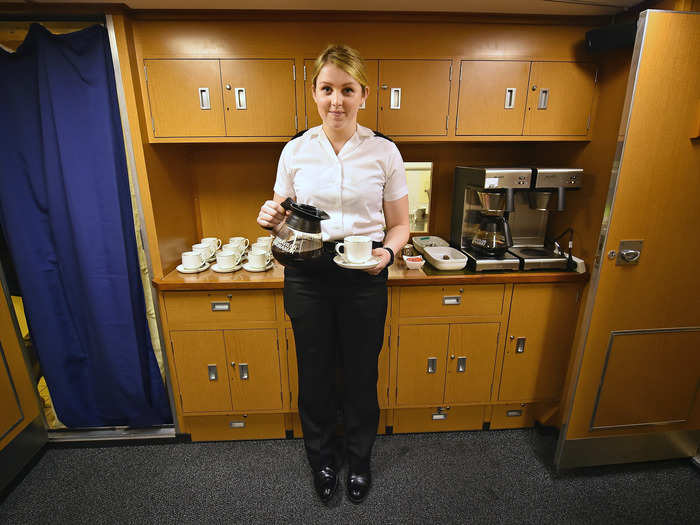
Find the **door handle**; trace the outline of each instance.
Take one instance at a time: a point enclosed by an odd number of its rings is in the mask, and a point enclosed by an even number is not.
[[[205,110],[211,110],[210,99],[209,88],[205,87],[200,87],[198,90],[200,102],[200,109]]]
[[[428,374],[432,374],[436,373],[437,363],[437,359],[436,357],[432,357],[427,359],[427,372]]]
[[[208,372],[209,380],[212,381],[216,381],[218,378],[217,364],[209,364],[208,367]]]
[[[401,88],[391,88],[390,95],[390,109],[400,109],[401,105]]]
[[[516,346],[515,353],[520,354],[520,353],[524,353],[525,348],[526,338],[524,337],[518,337],[516,341]]]
[[[249,378],[248,364],[246,363],[240,363],[239,366],[239,376],[241,380],[248,380]]]
[[[465,357],[458,357],[457,360],[457,372],[460,373],[464,373],[466,370],[466,362],[467,358]]]
[[[246,92],[245,88],[239,88],[234,89],[235,96],[236,108],[238,110],[246,110],[247,108],[246,96]]]
[[[636,261],[640,257],[641,253],[639,250],[626,249],[621,251],[620,250],[620,255],[626,262],[631,263]]]
[[[516,88],[506,88],[505,99],[504,109],[512,109],[514,108],[515,102]]]
[[[542,88],[540,90],[537,109],[540,110],[546,110],[548,105],[549,88]]]

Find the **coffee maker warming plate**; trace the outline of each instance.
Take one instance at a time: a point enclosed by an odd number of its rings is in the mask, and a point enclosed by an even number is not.
[[[500,271],[507,270],[519,270],[520,266],[520,260],[509,253],[506,252],[502,258],[483,256],[468,248],[463,248],[462,251],[468,257],[467,268],[473,271],[492,271],[496,270]]]

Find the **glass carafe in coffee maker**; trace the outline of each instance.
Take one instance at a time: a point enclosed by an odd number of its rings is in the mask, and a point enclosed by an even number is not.
[[[476,250],[488,256],[502,257],[509,247],[513,245],[510,229],[507,219],[508,212],[504,211],[507,205],[508,195],[502,192],[485,192],[476,192],[482,208],[479,226],[472,239],[471,246]]]

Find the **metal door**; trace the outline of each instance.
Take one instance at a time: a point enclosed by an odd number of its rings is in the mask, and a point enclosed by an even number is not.
[[[700,121],[697,87],[700,83],[700,14],[649,10],[640,16],[613,172],[588,297],[574,348],[574,367],[563,404],[564,421],[555,459],[558,468],[693,456],[700,443],[700,403],[697,396],[700,379],[700,236]]]

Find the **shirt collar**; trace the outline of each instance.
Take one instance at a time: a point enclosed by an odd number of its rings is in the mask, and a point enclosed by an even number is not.
[[[363,139],[369,137],[374,136],[374,132],[368,128],[365,127],[358,124],[356,133],[348,140],[351,140],[356,135]],[[322,129],[322,125],[314,127],[309,130],[310,136],[315,138],[319,137],[321,133],[323,133]]]

